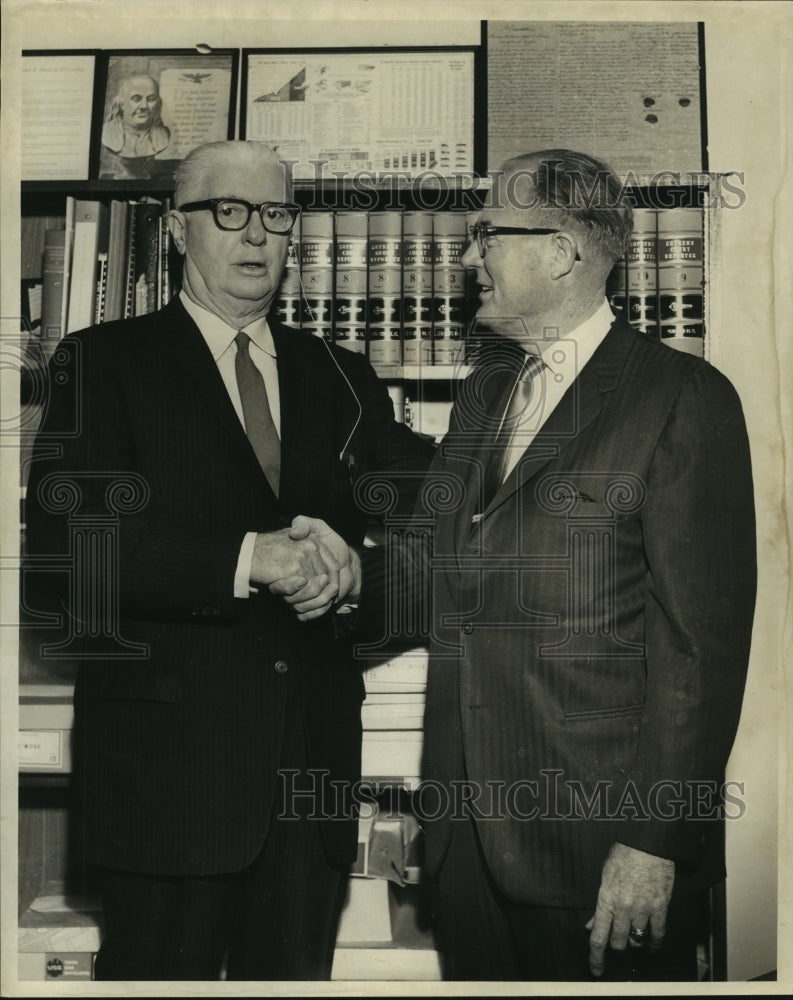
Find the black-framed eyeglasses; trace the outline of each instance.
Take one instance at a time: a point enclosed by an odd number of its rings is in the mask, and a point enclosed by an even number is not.
[[[207,209],[212,212],[215,224],[222,230],[237,231],[246,229],[255,210],[258,214],[264,228],[268,232],[276,234],[288,234],[292,229],[300,209],[298,205],[291,203],[266,202],[259,204],[252,204],[240,199],[207,199],[182,205],[177,211],[188,212]]]
[[[474,223],[469,228],[471,242],[476,242],[479,257],[484,258],[487,250],[487,242],[490,237],[497,235],[549,235],[562,231],[554,228],[532,228],[508,226],[497,226],[484,222]],[[576,260],[580,260],[580,256],[576,253]]]

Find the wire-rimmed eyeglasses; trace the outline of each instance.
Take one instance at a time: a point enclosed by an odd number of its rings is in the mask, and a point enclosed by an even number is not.
[[[268,202],[255,204],[239,199],[208,199],[184,204],[177,211],[188,212],[207,209],[212,212],[215,223],[221,230],[238,231],[246,228],[254,211],[258,213],[264,229],[268,232],[276,234],[288,234],[292,229],[300,209],[297,204]]]
[[[475,242],[480,258],[484,258],[487,250],[487,242],[490,237],[497,235],[547,235],[562,232],[555,228],[532,228],[508,226],[497,226],[484,222],[478,222],[469,227],[470,238],[471,242]],[[576,253],[576,260],[580,260],[580,256]]]

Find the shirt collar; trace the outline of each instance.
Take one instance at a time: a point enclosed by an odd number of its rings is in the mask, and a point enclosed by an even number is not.
[[[230,326],[219,317],[195,302],[182,289],[180,299],[185,309],[198,327],[208,346],[216,362],[230,347],[238,331]],[[265,315],[243,328],[253,343],[271,357],[276,358],[275,344]]]
[[[577,348],[576,356],[578,365],[582,367],[591,356],[605,337],[614,321],[614,315],[605,297],[602,303],[596,311],[581,324],[561,339],[565,341],[574,341]],[[561,355],[555,356],[554,347],[556,340],[540,341],[540,354],[547,367],[553,372],[561,370],[564,366]]]

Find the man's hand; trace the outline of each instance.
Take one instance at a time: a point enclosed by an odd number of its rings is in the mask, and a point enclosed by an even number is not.
[[[328,552],[338,568],[338,584],[336,592],[330,595],[328,588],[317,590],[311,587],[311,581],[304,585],[298,577],[277,580],[270,588],[271,592],[279,594],[293,607],[299,620],[307,621],[325,614],[332,607],[347,599],[356,600],[360,591],[361,568],[358,554],[335,532],[321,519],[298,515],[293,521],[289,533],[290,538],[297,542],[313,540],[321,552]]]
[[[329,605],[339,592],[339,565],[332,551],[319,537],[308,532],[293,537],[291,527],[279,531],[258,534],[255,540],[250,578],[252,582],[267,585],[271,592],[280,596],[302,594],[302,600],[319,600],[322,605]]]
[[[657,857],[619,843],[614,843],[604,865],[595,914],[585,927],[591,931],[589,964],[594,976],[602,976],[605,968],[605,950],[608,945],[617,950],[624,950],[628,944],[639,947],[639,943],[629,936],[631,929],[648,932],[647,943],[650,948],[659,948],[665,933],[666,915],[674,883],[675,866],[673,861]]]

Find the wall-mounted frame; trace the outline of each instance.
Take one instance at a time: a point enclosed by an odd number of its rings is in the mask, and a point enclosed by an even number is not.
[[[91,178],[99,180],[153,180],[170,184],[176,167],[192,149],[203,143],[233,138],[234,132],[239,55],[238,50],[221,50],[204,55],[191,50],[122,50],[104,51],[99,55],[97,71],[98,85],[93,117]]]
[[[22,52],[21,71],[21,177],[22,181],[87,180],[89,169],[92,109],[94,102],[96,52],[89,50],[31,50]]]
[[[362,173],[386,179],[398,176],[408,180],[431,170],[443,177],[481,174],[486,158],[485,144],[484,49],[472,45],[449,48],[431,47],[362,49],[243,49],[241,138],[265,141],[276,149],[281,157],[294,163],[294,179],[316,182],[352,179]]]

